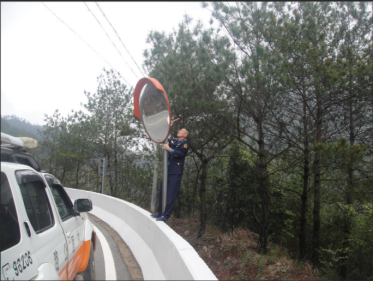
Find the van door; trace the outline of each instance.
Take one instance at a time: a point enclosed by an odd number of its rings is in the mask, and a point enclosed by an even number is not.
[[[52,199],[48,191],[44,180],[41,175],[32,170],[20,170],[15,173],[21,197],[24,205],[23,214],[27,221],[24,221],[29,224],[31,238],[30,240],[40,265],[44,267],[42,273],[46,279],[57,278],[63,280],[67,280],[67,263],[68,259],[67,250],[67,242],[62,228],[57,218],[56,210],[51,205]],[[49,276],[45,276],[46,272],[48,272]]]
[[[74,207],[69,197],[60,183],[56,178],[51,175],[45,174],[44,176],[48,183],[56,205],[58,210],[59,216],[60,221],[68,242],[68,278],[69,280],[73,279],[77,273],[82,271],[82,264],[86,250],[83,246],[84,236],[84,219],[85,218],[74,212]]]
[[[1,171],[1,226],[0,230],[1,248],[1,280],[29,280],[33,278],[37,275],[37,268],[38,262],[34,250],[30,241],[30,227],[20,211],[19,198],[17,198],[17,193],[12,189],[17,188],[17,184],[14,175],[13,171],[8,173]]]

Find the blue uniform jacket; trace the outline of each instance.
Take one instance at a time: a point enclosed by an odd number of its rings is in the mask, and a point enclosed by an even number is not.
[[[168,138],[169,146],[172,150],[172,152],[169,152],[168,158],[169,162],[168,169],[168,174],[183,174],[184,163],[185,157],[188,151],[189,145],[189,141],[186,139],[179,140],[175,138]]]

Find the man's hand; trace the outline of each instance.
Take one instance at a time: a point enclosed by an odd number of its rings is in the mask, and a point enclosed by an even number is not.
[[[170,145],[167,144],[162,144],[162,149],[166,150],[170,152],[173,150],[168,146]]]
[[[172,127],[173,123],[181,119],[179,118],[176,119],[172,121],[171,120],[171,125]]]

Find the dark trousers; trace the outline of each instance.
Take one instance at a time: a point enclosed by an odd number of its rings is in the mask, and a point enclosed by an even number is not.
[[[165,211],[166,212],[162,213],[162,180],[161,182],[159,196],[158,215],[161,216],[161,215],[168,219],[170,216],[176,202],[181,184],[182,174],[169,174],[168,177],[167,193],[167,197]]]

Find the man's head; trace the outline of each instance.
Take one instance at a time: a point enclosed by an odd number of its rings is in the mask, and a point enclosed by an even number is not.
[[[177,137],[179,139],[187,139],[189,134],[189,132],[184,128],[182,128],[179,132],[178,130]]]

